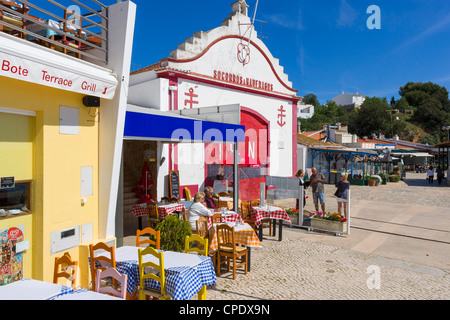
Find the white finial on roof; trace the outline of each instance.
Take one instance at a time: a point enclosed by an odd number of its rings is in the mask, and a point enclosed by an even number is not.
[[[238,12],[246,16],[248,16],[248,7],[250,7],[246,4],[245,0],[239,0],[241,1],[237,1],[233,3],[232,4],[232,13]]]

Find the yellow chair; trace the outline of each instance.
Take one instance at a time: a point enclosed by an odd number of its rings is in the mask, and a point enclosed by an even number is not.
[[[190,236],[186,236],[185,241],[185,253],[195,252],[199,254],[200,255],[208,256],[208,239],[204,239],[204,238],[197,234],[194,234]],[[202,246],[198,247],[192,247],[191,249],[190,244],[193,242],[197,242]],[[201,247],[202,248],[204,249],[202,251]]]
[[[138,255],[139,271],[140,281],[139,296],[139,300],[145,300],[146,296],[150,296],[154,299],[168,300],[171,297],[166,294],[165,283],[165,275],[164,264],[163,251],[159,252],[150,246],[145,249],[139,248]],[[145,279],[152,279],[160,283],[160,290],[151,288],[145,288]],[[159,264],[150,261],[145,263],[143,261],[143,257],[146,255],[152,255],[159,260]],[[150,266],[155,273],[149,273],[145,274],[144,269]]]
[[[209,248],[208,243],[208,239],[205,239],[201,237],[201,236],[197,234],[194,234],[190,236],[186,236],[185,241],[185,253],[195,252],[200,255],[208,256],[208,250]],[[206,285],[205,285],[199,290],[198,295],[198,299],[201,300],[206,300]],[[190,244],[193,242],[198,242],[201,247],[192,247],[191,249]],[[203,246],[203,250],[201,249]]]
[[[184,189],[185,191],[186,199],[187,201],[191,201],[192,200],[191,193],[189,189],[190,188],[185,187]]]

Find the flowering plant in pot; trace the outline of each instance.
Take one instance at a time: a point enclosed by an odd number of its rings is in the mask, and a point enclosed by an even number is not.
[[[311,227],[324,230],[331,231],[336,231],[343,232],[346,228],[347,219],[339,214],[335,212],[332,213],[325,211],[326,212],[316,211],[310,213]]]

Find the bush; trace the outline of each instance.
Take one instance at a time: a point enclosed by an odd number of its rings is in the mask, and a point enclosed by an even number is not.
[[[185,240],[186,236],[192,235],[191,228],[189,222],[179,219],[177,215],[169,215],[154,229],[160,232],[161,250],[168,251],[172,251],[179,252],[184,251]]]
[[[392,182],[399,182],[400,180],[400,176],[396,174],[393,174],[389,176],[389,181]]]

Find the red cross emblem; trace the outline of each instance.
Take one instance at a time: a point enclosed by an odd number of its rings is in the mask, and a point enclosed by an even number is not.
[[[196,98],[199,96],[196,94],[194,94],[194,90],[195,89],[191,88],[189,89],[189,93],[185,92],[185,95],[189,97],[191,99],[185,99],[184,103],[185,105],[190,104],[190,108],[192,109],[193,104],[197,104],[199,103],[198,101],[194,101],[194,98]]]
[[[286,115],[284,114],[286,111],[283,107],[282,105],[278,110],[280,113],[278,115],[278,119],[277,124],[281,127],[282,127],[287,123],[282,119],[286,117]]]

